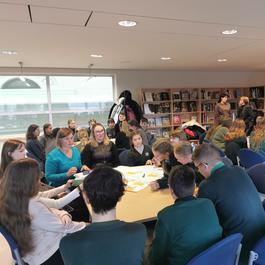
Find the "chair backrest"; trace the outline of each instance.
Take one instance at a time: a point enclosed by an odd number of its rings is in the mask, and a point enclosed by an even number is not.
[[[248,175],[250,176],[258,191],[259,192],[265,194],[265,163],[261,163],[256,165],[255,165],[251,167],[248,169],[247,170]]]
[[[120,164],[124,166],[128,166],[129,165],[128,160],[128,156],[129,150],[125,150],[123,151],[119,154],[119,158]]]
[[[263,237],[256,243],[252,250],[251,252],[250,250],[250,255],[248,265],[265,265],[265,237]]]
[[[13,238],[6,229],[0,226],[0,232],[4,237],[8,243],[11,250],[13,259],[17,262],[18,265],[23,265],[25,264],[22,259],[19,253],[18,247],[14,239]]]
[[[239,158],[241,166],[245,167],[247,169],[257,164],[265,162],[265,158],[261,155],[258,153],[246,148],[244,148],[239,151]]]
[[[242,234],[239,233],[233,234],[218,242],[192,259],[187,265],[214,265],[218,264],[227,265],[234,265],[238,263],[239,253],[240,255],[239,250],[241,249],[241,245],[240,243],[242,239]]]
[[[241,148],[239,144],[235,142],[231,142],[227,144],[225,148],[225,153],[227,157],[231,160],[234,165],[237,165],[237,158],[239,154]]]

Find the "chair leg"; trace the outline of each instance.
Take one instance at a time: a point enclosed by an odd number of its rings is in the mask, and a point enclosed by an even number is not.
[[[239,244],[237,251],[235,265],[238,265],[241,251],[242,245],[243,244]]]
[[[250,255],[248,265],[253,265],[253,261],[257,260],[258,258],[258,254],[256,252],[252,251],[250,251]]]

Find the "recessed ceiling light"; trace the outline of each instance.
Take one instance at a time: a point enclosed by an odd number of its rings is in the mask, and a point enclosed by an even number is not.
[[[117,23],[121,26],[126,27],[132,27],[136,26],[137,23],[135,21],[125,20],[124,21],[120,21]]]
[[[216,61],[221,62],[226,62],[228,60],[226,59],[222,58],[224,59],[219,59]]]
[[[227,35],[232,35],[237,33],[238,31],[236,29],[232,29],[230,30],[226,30],[222,31],[222,34]]]
[[[90,56],[94,58],[102,58],[104,56],[100,54],[91,54]]]
[[[4,55],[15,55],[18,53],[15,51],[4,50],[0,52]]]
[[[169,57],[162,57],[159,59],[164,60],[171,60],[173,58]]]

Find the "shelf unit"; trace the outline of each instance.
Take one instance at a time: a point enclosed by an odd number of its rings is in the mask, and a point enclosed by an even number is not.
[[[255,107],[256,109],[264,111],[265,105],[264,94],[264,86],[259,86],[257,87],[222,88],[187,88],[183,89],[179,88],[151,89],[149,88],[141,89],[141,102],[144,115],[149,121],[151,132],[157,135],[167,137],[172,130],[184,123],[192,119],[196,119],[201,125],[210,126],[214,121],[214,109],[221,93],[225,92],[230,95],[229,102],[231,106],[232,118],[236,118],[239,99],[242,96],[248,96],[251,102]]]

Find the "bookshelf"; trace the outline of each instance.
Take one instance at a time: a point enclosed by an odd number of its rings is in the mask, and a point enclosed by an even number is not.
[[[149,127],[150,131],[158,136],[168,136],[170,132],[182,124],[192,119],[196,120],[203,125],[210,126],[214,123],[214,113],[215,107],[221,93],[225,92],[229,94],[229,102],[231,106],[232,118],[236,118],[239,99],[242,96],[248,96],[252,105],[259,110],[264,110],[265,106],[265,101],[264,94],[265,96],[264,86],[259,86],[255,87],[223,88],[187,88],[149,89],[141,89],[141,102],[144,115],[149,121]]]

